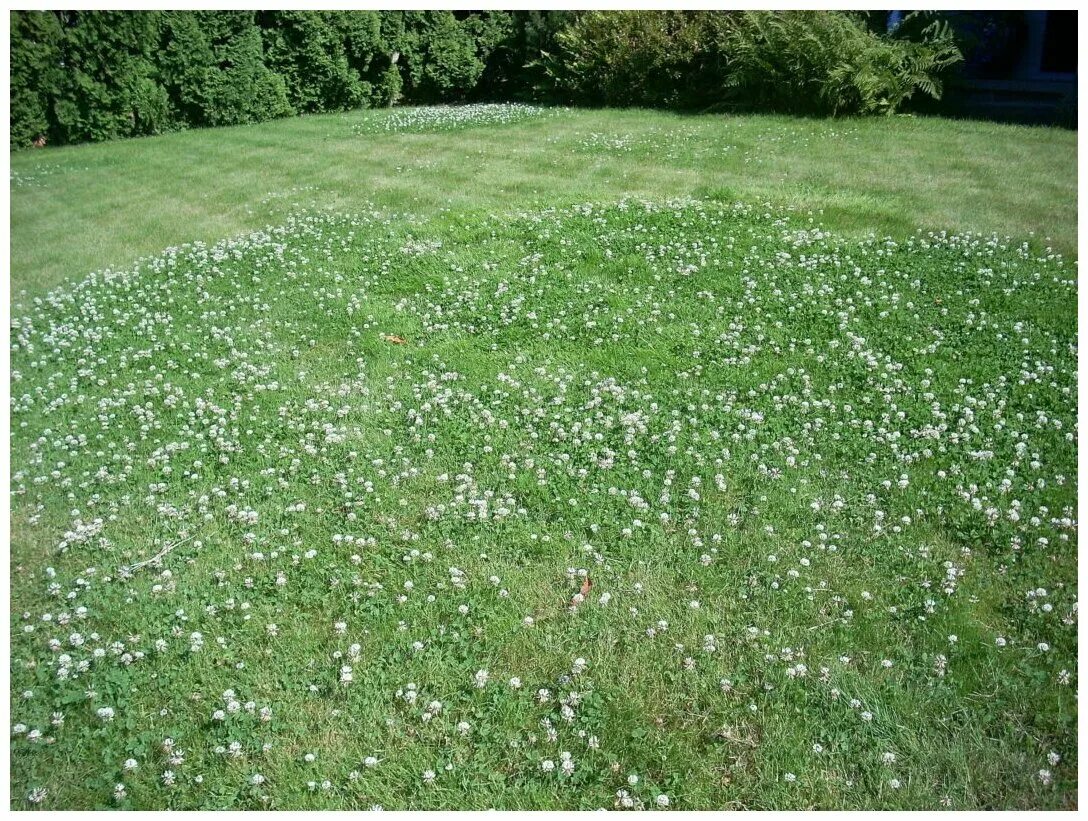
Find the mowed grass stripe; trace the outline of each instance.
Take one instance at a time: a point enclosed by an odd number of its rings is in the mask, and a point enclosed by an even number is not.
[[[297,201],[351,210],[365,204],[432,215],[448,208],[494,213],[541,205],[614,200],[627,194],[655,198],[696,194],[820,211],[827,226],[859,236],[870,231],[902,237],[918,229],[991,232],[1032,239],[1070,256],[1076,249],[1076,133],[1063,130],[908,117],[829,121],[763,116],[687,116],[643,110],[558,110],[550,116],[435,133],[385,132],[374,125],[390,112],[370,111],[302,117],[250,126],[190,131],[129,141],[12,153],[12,174],[31,175],[46,166],[62,169],[12,190],[12,288],[41,292],[63,281],[191,240],[213,241],[254,229],[284,214],[284,204]]]

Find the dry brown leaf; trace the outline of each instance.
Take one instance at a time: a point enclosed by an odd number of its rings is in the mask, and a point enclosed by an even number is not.
[[[586,600],[592,587],[592,583],[588,575],[583,581],[579,593],[574,595],[571,600],[570,606],[575,608]]]

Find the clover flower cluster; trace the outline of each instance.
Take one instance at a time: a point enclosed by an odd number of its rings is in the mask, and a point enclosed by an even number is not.
[[[458,105],[443,105],[397,108],[381,117],[370,117],[352,126],[356,134],[382,132],[443,132],[483,126],[507,125],[541,117],[551,113],[552,109],[539,106],[517,103],[481,103]]]

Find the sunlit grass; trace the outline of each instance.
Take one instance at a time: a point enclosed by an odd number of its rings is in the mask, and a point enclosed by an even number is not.
[[[653,187],[714,186],[697,169],[706,145],[645,126],[715,129],[757,188],[760,169],[785,167],[780,151],[845,151],[871,129],[972,129],[977,125],[740,120],[765,138],[742,145],[728,125],[632,113],[575,113],[487,131],[397,134],[378,159],[372,139],[336,134],[329,149],[371,158],[306,176],[316,158],[288,151],[308,129],[348,129],[351,116],[163,138],[158,145],[236,144],[216,160],[222,185],[212,186],[208,162],[172,157],[209,183],[163,179],[180,198],[131,190],[147,212],[192,207],[193,221],[159,230],[200,236],[200,196],[237,205],[215,230],[274,215],[279,226],[213,245],[159,251],[154,258],[12,306],[12,806],[53,808],[778,809],[1059,808],[1077,803],[1076,265],[1018,237],[917,232],[893,242],[830,229],[806,209],[704,200],[517,205]],[[99,215],[100,254],[135,255]],[[672,152],[690,175],[676,180],[656,158]],[[132,156],[156,141],[101,147]],[[632,133],[610,148],[592,133]],[[305,215],[286,217],[294,201],[316,203]],[[513,191],[517,176],[540,190]]]
[[[465,209],[499,212],[521,207],[613,200],[628,194],[655,198],[686,195],[775,203],[819,212],[823,221],[841,231],[907,236],[916,229],[983,231],[1032,239],[1070,255],[1076,248],[1076,132],[908,117],[828,121],[759,116],[680,116],[661,112],[572,110],[513,123],[413,133],[385,130],[388,118],[410,116],[402,112],[372,111],[298,118],[244,127],[195,131],[121,142],[12,153],[12,287],[38,290],[190,240],[216,241],[276,220],[298,204],[355,209],[365,203],[432,216]]]

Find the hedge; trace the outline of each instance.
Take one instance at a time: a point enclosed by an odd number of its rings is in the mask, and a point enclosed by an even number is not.
[[[661,11],[560,12],[342,11],[11,11],[11,147],[109,140],[186,128],[256,122],[296,114],[408,103],[436,103],[486,99],[555,101],[575,104],[634,105],[704,108],[727,106],[827,114],[888,112],[902,107],[916,91],[939,97],[942,74],[960,58],[949,29],[936,18],[915,20],[910,38],[874,32],[863,15],[846,12],[709,12]]]

